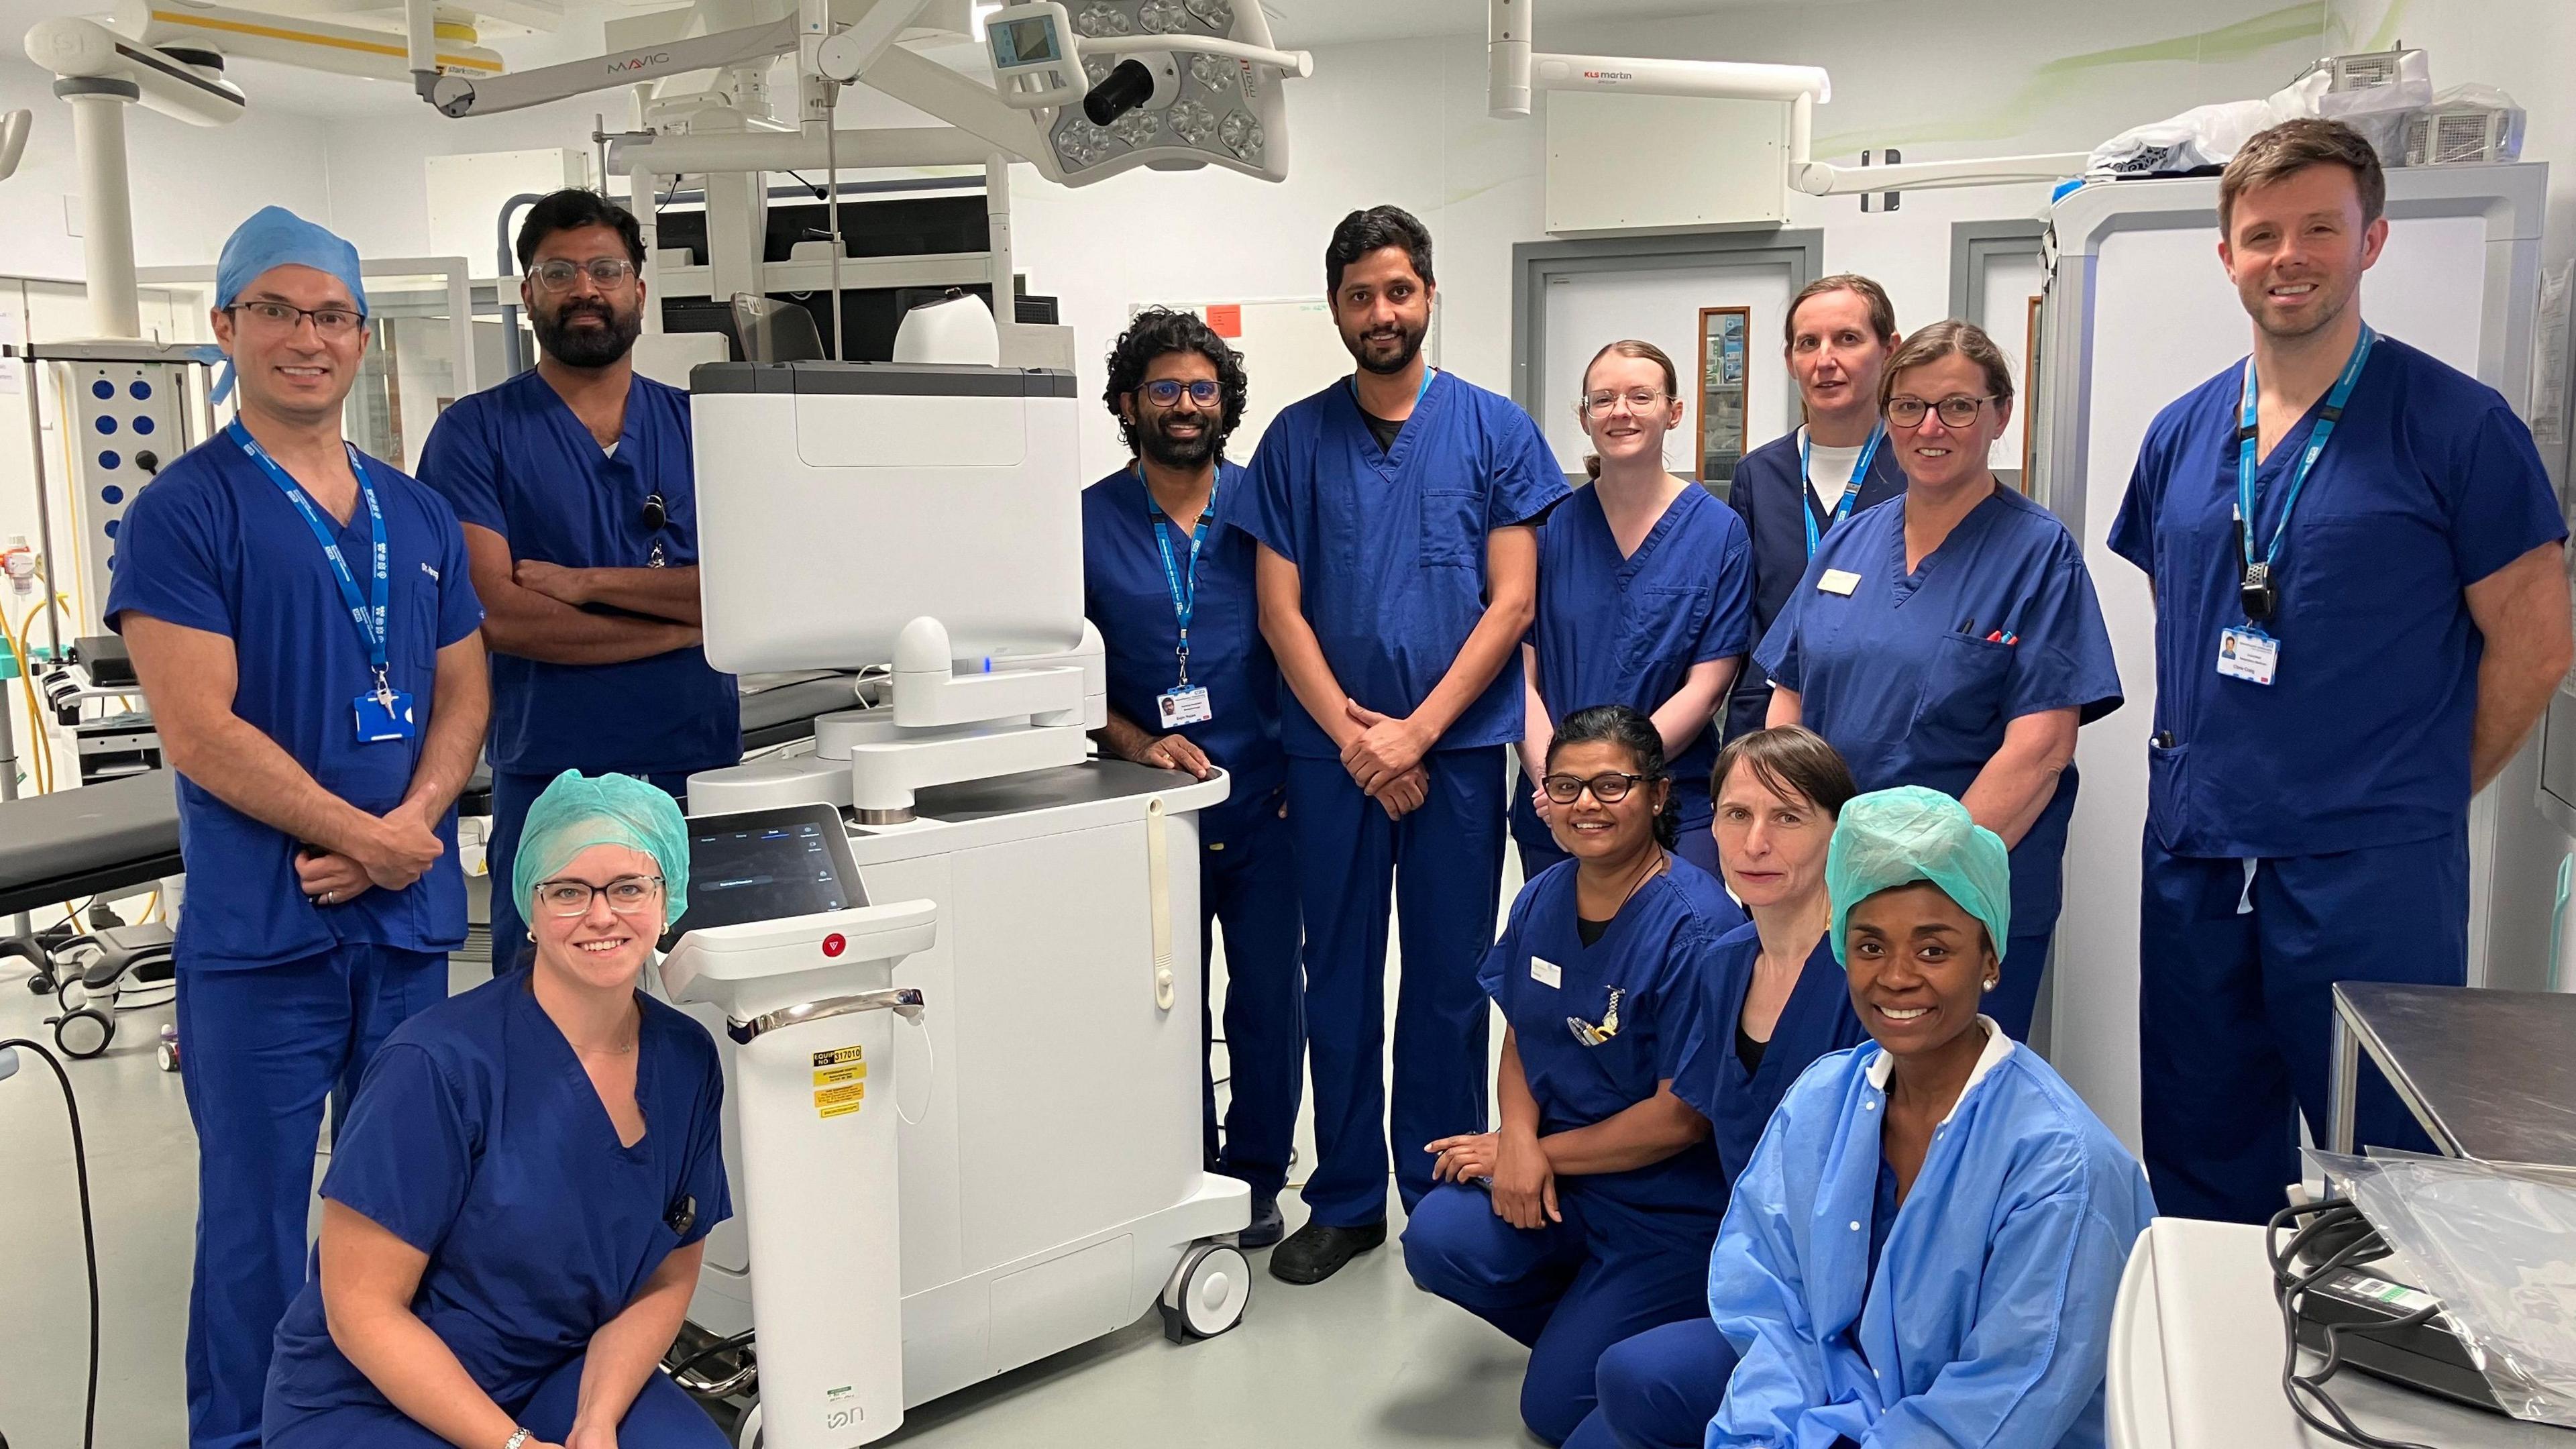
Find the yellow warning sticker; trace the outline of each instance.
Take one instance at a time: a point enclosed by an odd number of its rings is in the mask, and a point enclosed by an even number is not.
[[[865,1080],[868,1074],[868,1067],[863,1061],[851,1064],[818,1069],[813,1072],[813,1085],[818,1088],[838,1086]]]
[[[863,1061],[863,1048],[855,1045],[812,1054],[812,1066],[818,1069]]]
[[[844,1085],[817,1089],[814,1093],[814,1102],[820,1117],[825,1120],[861,1111],[866,1090],[864,1080]]]

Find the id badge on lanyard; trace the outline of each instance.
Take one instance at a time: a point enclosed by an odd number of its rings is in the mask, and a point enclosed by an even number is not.
[[[1179,636],[1176,650],[1177,684],[1156,697],[1160,727],[1169,730],[1213,719],[1213,711],[1209,691],[1202,685],[1193,685],[1188,677],[1189,631],[1195,612],[1196,572],[1217,500],[1214,485],[1193,529],[1185,574],[1176,559],[1165,524],[1167,517],[1148,493],[1148,508],[1179,625]],[[1144,482],[1141,465],[1137,466],[1139,481]]]
[[[2341,373],[2327,394],[2306,443],[2286,483],[2280,516],[2267,546],[2257,555],[2258,507],[2255,484],[2258,469],[2259,393],[2254,362],[2250,355],[2244,364],[2240,411],[2234,532],[2240,566],[2239,600],[2247,622],[2221,631],[2216,668],[2220,676],[2263,686],[2272,685],[2281,658],[2281,643],[2264,628],[2280,603],[2280,552],[2294,510],[2314,467],[2340,421],[2377,337],[2374,330],[2364,325]]]
[[[281,491],[314,533],[332,570],[346,608],[367,651],[373,686],[359,693],[352,702],[355,739],[364,744],[413,740],[417,730],[412,696],[390,685],[387,640],[390,568],[386,526],[379,501],[358,450],[344,442],[351,468],[371,523],[371,586],[363,596],[337,539],[337,533],[295,480],[265,452],[236,418],[225,431]]]
[[[1875,454],[1885,436],[1884,423],[1876,424],[1858,456],[1838,502],[1826,526],[1826,532],[1846,520],[1854,509]],[[1801,433],[1800,509],[1805,526],[1806,554],[1812,560],[1819,544],[1821,534],[1814,515],[1811,462],[1813,443],[1811,433]]]

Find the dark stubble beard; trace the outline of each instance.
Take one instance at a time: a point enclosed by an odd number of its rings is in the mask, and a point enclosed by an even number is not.
[[[1175,410],[1160,415],[1140,431],[1140,447],[1154,462],[1168,467],[1193,468],[1207,461],[1214,453],[1218,444],[1215,417],[1205,412],[1185,413]],[[1170,424],[1183,417],[1197,423],[1202,430],[1196,438],[1176,438],[1165,431]]]
[[[534,312],[531,322],[543,351],[565,366],[588,369],[607,366],[626,356],[641,331],[641,304],[620,311],[604,300],[577,300],[564,303],[550,312]],[[606,327],[575,329],[567,325],[572,318],[586,313],[605,319]]]
[[[1391,361],[1371,350],[1373,346],[1382,344],[1382,339],[1374,339],[1365,333],[1344,333],[1344,342],[1360,368],[1382,375],[1391,375],[1403,372],[1413,361],[1419,352],[1427,332],[1427,323],[1419,329],[1399,323],[1394,326],[1400,341]]]

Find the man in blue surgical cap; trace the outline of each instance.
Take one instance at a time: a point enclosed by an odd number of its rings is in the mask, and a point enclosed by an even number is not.
[[[457,519],[437,494],[343,441],[340,415],[366,347],[366,306],[354,247],[275,206],[246,220],[222,249],[211,326],[229,361],[217,389],[238,401],[236,421],[168,466],[137,497],[119,532],[106,620],[125,637],[177,780],[188,896],[176,936],[177,1012],[186,1051],[185,1093],[199,1138],[199,1220],[186,1342],[191,1446],[256,1446],[274,1328],[302,1278],[314,1159],[326,1094],[340,1120],[369,1055],[399,1021],[445,997],[445,954],[464,939],[453,805],[475,762],[489,710],[477,605]]]

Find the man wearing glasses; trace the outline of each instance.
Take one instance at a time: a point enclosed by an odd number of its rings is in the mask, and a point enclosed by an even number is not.
[[[535,369],[452,405],[430,434],[420,476],[451,501],[464,527],[492,659],[492,833],[486,849],[490,879],[507,882],[527,807],[561,770],[634,774],[681,798],[690,773],[740,761],[739,709],[733,678],[710,668],[701,647],[694,484],[687,394],[635,374],[630,355],[646,307],[640,228],[631,213],[596,192],[566,188],[531,206],[516,240],[523,300],[541,351]],[[493,962],[505,970],[529,944],[518,903],[495,891],[491,906]]]
[[[211,326],[228,360],[214,397],[238,391],[236,421],[162,470],[120,523],[105,620],[125,637],[177,783],[188,897],[175,942],[178,1023],[187,1051],[183,1088],[199,1140],[197,1237],[185,1356],[191,1446],[256,1445],[274,1329],[303,1278],[316,1146],[326,1094],[340,1122],[370,1057],[398,1023],[446,996],[446,953],[465,939],[464,885],[456,864],[454,801],[470,774],[488,715],[480,617],[455,516],[432,491],[343,441],[340,417],[367,345],[366,306],[354,247],[275,206],[250,217],[223,247]]]
[[[1106,754],[1207,779],[1219,768],[1229,774],[1230,798],[1200,813],[1203,1035],[1211,923],[1222,922],[1227,964],[1224,1021],[1230,1094],[1221,1130],[1204,1055],[1202,1096],[1206,1168],[1247,1182],[1254,1206],[1240,1245],[1267,1248],[1283,1234],[1280,1208],[1302,1083],[1301,932],[1293,849],[1285,814],[1278,669],[1259,629],[1252,539],[1214,524],[1220,502],[1242,486],[1244,470],[1223,460],[1224,443],[1242,417],[1248,386],[1239,356],[1196,314],[1158,309],[1142,311],[1110,351],[1105,400],[1133,454],[1133,462],[1084,490],[1085,611],[1104,641],[1109,714],[1097,738]]]

